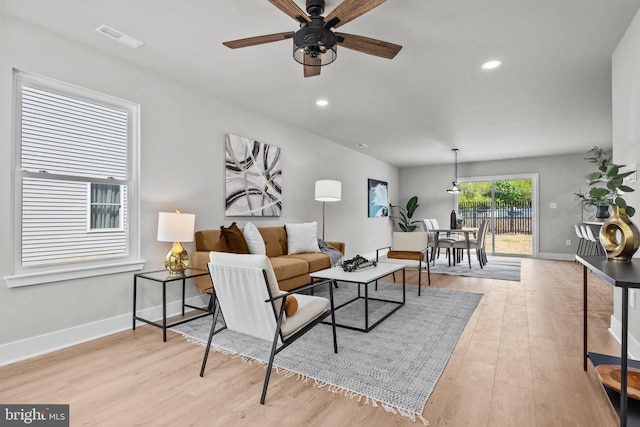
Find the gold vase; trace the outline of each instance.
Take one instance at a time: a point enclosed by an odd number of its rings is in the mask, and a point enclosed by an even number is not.
[[[604,222],[600,230],[599,239],[607,254],[607,258],[616,261],[630,261],[634,254],[640,246],[640,231],[627,215],[625,209],[614,205],[612,208],[611,216]]]

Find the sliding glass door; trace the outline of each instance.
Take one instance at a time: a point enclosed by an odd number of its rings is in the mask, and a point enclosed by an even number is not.
[[[478,178],[478,179],[467,178],[465,183],[461,178],[460,186],[463,192],[457,196],[457,209],[458,215],[463,217],[465,226],[476,227],[483,220],[489,221],[490,226],[486,238],[486,249],[488,254],[513,255],[534,255],[536,245],[534,241],[535,186],[537,188],[537,176],[519,176],[517,177],[493,177],[489,179]]]

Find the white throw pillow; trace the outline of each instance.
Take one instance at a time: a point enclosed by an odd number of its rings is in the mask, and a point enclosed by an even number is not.
[[[251,222],[247,222],[243,230],[243,235],[246,241],[250,254],[255,254],[266,255],[266,249],[264,241],[257,227]]]
[[[299,224],[285,223],[285,226],[287,234],[288,254],[309,253],[320,252],[317,240],[317,222],[314,222],[308,223],[303,223]]]

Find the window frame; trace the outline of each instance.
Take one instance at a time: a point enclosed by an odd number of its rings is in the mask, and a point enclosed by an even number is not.
[[[34,74],[13,69],[13,121],[12,140],[13,154],[12,177],[13,184],[12,197],[14,209],[12,216],[13,231],[11,238],[13,250],[12,273],[4,278],[8,287],[12,288],[110,274],[114,274],[143,269],[145,261],[140,258],[140,212],[139,191],[140,105],[133,102]],[[127,112],[128,119],[127,138],[127,222],[127,255],[119,257],[109,257],[84,261],[61,262],[35,266],[22,266],[22,178],[42,176],[40,172],[22,170],[21,157],[22,141],[21,128],[21,116],[22,106],[21,97],[23,84],[38,87],[47,91],[56,92],[95,103],[99,103],[124,108]],[[113,180],[91,178],[87,180],[96,183],[117,184]],[[78,180],[87,181],[86,177]]]

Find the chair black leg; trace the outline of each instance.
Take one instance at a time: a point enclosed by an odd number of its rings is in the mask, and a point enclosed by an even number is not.
[[[285,304],[281,303],[280,313],[278,317],[277,325],[272,346],[269,362],[268,364],[264,382],[263,389],[260,401],[260,404],[264,404],[266,397],[268,386],[269,381],[274,359],[276,353],[278,341],[280,334],[282,319],[283,317]],[[330,291],[332,294],[332,289],[330,285]]]
[[[213,316],[212,324],[208,341],[205,351],[205,355],[204,355],[200,373],[200,377],[203,377],[207,361],[210,348],[212,341],[213,336],[215,332],[215,328],[217,321],[218,309],[218,305],[214,300],[213,307]],[[212,295],[212,299],[216,298]]]

